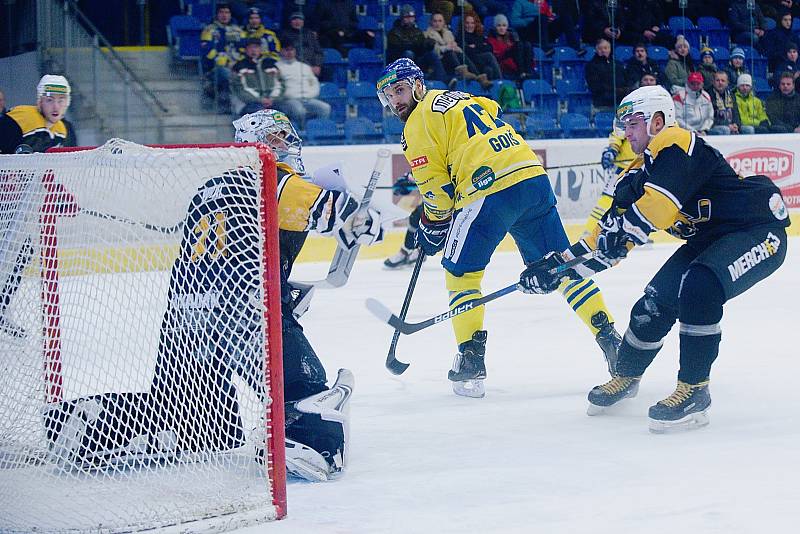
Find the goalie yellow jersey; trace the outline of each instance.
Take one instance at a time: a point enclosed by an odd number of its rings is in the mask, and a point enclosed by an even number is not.
[[[331,193],[305,180],[290,166],[282,162],[277,162],[278,184],[278,207],[279,229],[288,231],[305,232],[315,229],[322,214],[325,203],[332,201]]]
[[[546,174],[545,170],[535,154],[519,134],[500,118],[501,112],[498,104],[490,99],[458,91],[430,90],[416,107],[406,122],[401,143],[422,197],[426,216],[430,220],[441,220],[449,218],[452,211],[481,198],[509,187],[524,180]]]

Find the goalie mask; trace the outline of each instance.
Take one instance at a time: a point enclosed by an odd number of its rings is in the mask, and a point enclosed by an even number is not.
[[[623,98],[616,111],[615,130],[624,132],[624,124],[626,120],[636,115],[643,117],[649,137],[653,136],[650,129],[653,116],[660,111],[664,117],[664,127],[669,127],[676,124],[674,102],[668,91],[661,86],[644,86],[633,91]]]
[[[268,109],[245,115],[232,122],[236,129],[235,136],[236,142],[259,142],[267,144],[274,151],[278,161],[288,164],[296,171],[301,174],[305,172],[301,157],[302,141],[288,117],[282,112],[272,109]]]

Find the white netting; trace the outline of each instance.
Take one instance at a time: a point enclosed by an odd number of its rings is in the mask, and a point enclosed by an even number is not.
[[[0,531],[128,531],[175,525],[189,530],[229,528],[250,520],[274,518],[273,485],[263,462],[270,407],[269,372],[264,297],[264,213],[262,209],[262,162],[256,147],[168,149],[150,148],[114,139],[95,150],[66,153],[0,156]]]

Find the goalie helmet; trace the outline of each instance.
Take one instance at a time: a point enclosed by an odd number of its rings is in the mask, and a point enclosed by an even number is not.
[[[301,174],[305,172],[301,157],[302,141],[288,117],[282,112],[272,109],[265,109],[241,117],[232,123],[236,129],[235,136],[236,142],[259,142],[267,144],[275,153],[278,160],[289,165],[296,171]]]
[[[37,98],[41,98],[47,96],[65,95],[67,98],[67,106],[69,106],[71,102],[71,88],[69,82],[64,76],[56,75],[44,75],[40,80],[37,86]]]
[[[617,124],[616,128],[623,129],[622,125],[626,119],[630,118],[634,115],[640,115],[644,118],[648,134],[652,137],[650,128],[653,116],[658,112],[663,113],[665,127],[676,125],[674,104],[672,97],[667,90],[660,86],[644,86],[633,91],[623,98],[621,104],[617,107],[616,118]]]
[[[416,101],[420,102],[425,94],[426,90],[423,72],[410,58],[400,58],[385,67],[376,84],[377,94],[383,107],[388,108],[396,114],[384,92],[385,89],[397,83],[405,83],[411,87],[413,96]]]

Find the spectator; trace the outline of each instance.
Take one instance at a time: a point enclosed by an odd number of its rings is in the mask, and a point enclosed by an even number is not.
[[[504,14],[497,14],[494,19],[495,28],[490,31],[487,39],[498,62],[505,78],[523,80],[529,78],[532,68],[532,51],[529,43],[521,41],[517,33],[509,27],[508,19]]]
[[[306,118],[328,118],[331,110],[330,105],[318,99],[320,91],[320,84],[309,65],[297,60],[295,44],[290,41],[284,43],[281,52],[281,58],[277,63],[281,82],[283,86],[283,92],[280,99],[273,103],[273,107],[282,111],[294,122],[301,124],[304,129]]]
[[[792,24],[792,15],[789,9],[783,8],[779,11],[778,23],[775,28],[766,32],[761,42],[760,50],[767,57],[770,71],[778,72],[775,69],[777,65],[785,60],[785,54],[787,45],[795,40],[791,30]]]
[[[201,34],[201,48],[203,55],[201,64],[204,76],[204,93],[210,97],[218,97],[222,105],[227,107],[230,95],[229,88],[230,69],[240,58],[238,47],[243,35],[242,29],[232,22],[230,7],[226,4],[218,4],[214,21],[205,27]]]
[[[434,41],[425,37],[424,33],[416,26],[416,15],[412,6],[404,4],[401,9],[401,16],[394,23],[392,28],[387,35],[387,42],[386,57],[387,63],[402,57],[411,58],[425,73],[425,77],[431,79],[448,83],[452,80],[447,76],[439,56],[434,49]]]
[[[638,0],[632,3],[631,10],[631,19],[628,26],[630,30],[624,40],[630,42],[631,40],[669,48],[671,44],[671,38],[668,32],[662,31],[661,26],[666,19],[662,5],[663,0]]]
[[[639,82],[644,74],[651,74],[657,80],[661,77],[660,70],[657,64],[649,59],[646,45],[642,42],[635,44],[633,51],[633,56],[626,62],[624,67],[625,73],[625,83],[631,90],[639,86]]]
[[[798,47],[795,43],[791,42],[787,44],[784,57],[784,61],[776,66],[773,85],[777,87],[779,83],[781,74],[788,71],[793,75],[796,83],[799,78],[800,80],[800,63],[798,63]]]
[[[598,39],[602,38],[608,41],[618,41],[623,37],[623,33],[622,29],[625,24],[625,12],[617,8],[614,12],[614,22],[612,26],[607,0],[589,0],[586,5],[583,11],[583,38],[584,42],[597,42]],[[621,3],[624,9],[627,3]]]
[[[319,37],[321,45],[326,48],[335,48],[345,57],[347,53],[346,44],[357,44],[370,49],[374,47],[375,32],[371,31],[362,31],[358,29],[358,21],[353,0],[319,0],[316,9],[316,17],[319,27]]]
[[[247,24],[244,29],[243,43],[246,46],[247,39],[256,38],[262,40],[262,54],[276,61],[280,58],[279,54],[281,46],[280,41],[274,31],[267,29],[262,23],[260,12],[258,8],[252,7],[248,13]]]
[[[295,43],[297,48],[297,54],[299,60],[310,65],[315,75],[319,78],[321,73],[323,61],[323,52],[316,32],[305,28],[305,17],[301,11],[296,11],[291,14],[289,18],[289,27],[284,29],[279,37],[282,42],[291,41]]]
[[[262,50],[262,40],[255,37],[247,41],[245,52],[246,57],[235,64],[232,69],[231,85],[233,93],[244,105],[238,112],[240,116],[272,107],[275,100],[281,96],[282,89],[279,72],[275,60],[268,56],[264,56]]]
[[[699,72],[702,74],[704,81],[703,87],[705,91],[710,93],[712,89],[716,72],[719,70],[715,63],[715,60],[713,50],[707,47],[703,47],[701,51],[701,61],[699,67]]]
[[[746,134],[753,133],[768,133],[770,130],[770,122],[763,105],[762,101],[752,93],[752,77],[748,74],[741,74],[737,81],[737,88],[735,94],[736,103],[741,122],[741,132]]]
[[[275,7],[269,2],[262,2],[251,0],[231,0],[227,3],[230,7],[232,14],[236,21],[243,24],[247,21],[251,11],[254,8],[259,10],[260,15],[270,17],[274,20],[277,20],[278,13]]]
[[[665,67],[664,74],[667,86],[673,94],[682,89],[685,88],[689,73],[698,71],[690,55],[690,45],[683,35],[678,35],[673,48],[670,52],[670,57]]]
[[[731,36],[733,41],[738,44],[755,46],[765,34],[765,18],[759,4],[755,2],[752,11],[748,7],[748,0],[731,0],[728,12],[728,25],[731,30]]]
[[[563,14],[555,13],[546,0],[515,0],[511,10],[510,21],[512,26],[517,29],[522,40],[530,42],[546,51],[553,49],[552,39],[563,33],[566,38],[569,46],[580,50],[579,36],[577,32],[577,25],[570,15],[569,10],[565,8]]]
[[[653,86],[658,85],[657,77],[650,73],[644,73],[638,83],[638,87]]]
[[[710,96],[703,88],[703,75],[698,72],[693,72],[688,75],[686,86],[676,91],[673,97],[675,104],[676,121],[680,127],[704,135],[712,127],[714,120],[714,111]]]
[[[472,62],[475,66],[477,72],[484,75],[488,79],[481,84],[486,89],[492,85],[490,80],[501,79],[500,67],[493,53],[492,47],[489,44],[483,34],[483,26],[477,15],[473,13],[466,13],[462,21],[463,26],[464,44],[466,55]]]
[[[781,20],[779,14],[783,9],[787,10],[795,17],[800,16],[800,4],[795,0],[758,0],[765,17],[778,21]]]
[[[731,52],[729,62],[726,70],[728,74],[728,78],[731,84],[735,83],[740,75],[749,73],[745,65],[745,54],[742,48],[736,47]]]
[[[5,95],[3,91],[1,89],[0,91],[0,115],[6,114],[8,110],[6,107]]]
[[[446,27],[443,13],[433,13],[430,20],[430,26],[424,31],[424,36],[434,42],[434,50],[438,55],[447,74],[451,76],[455,75],[466,80],[474,80],[478,79],[477,70],[471,60],[465,56],[462,49],[458,45],[453,34],[450,29]],[[487,79],[485,75],[481,75],[481,83],[485,83]]]
[[[24,105],[16,106],[6,113],[0,116],[0,154],[13,154],[19,145],[24,144],[30,146],[33,152],[43,152],[52,147],[65,146],[68,135],[67,129],[63,121],[64,116],[70,104],[71,96],[71,88],[65,77],[56,75],[44,75],[37,85],[37,105]]]
[[[457,9],[460,16],[461,7],[457,6],[456,0],[425,0],[425,6],[428,12],[433,13],[442,13],[445,20],[446,25],[450,26],[453,14]],[[465,1],[463,5],[464,13],[471,12],[475,10],[472,3]]]
[[[710,95],[714,113],[714,121],[712,126],[708,133],[715,135],[728,135],[740,133],[740,120],[737,107],[731,87],[729,86],[728,75],[726,71],[720,70],[714,74],[714,80]]]
[[[613,110],[619,97],[623,96],[627,91],[625,84],[624,70],[621,64],[610,56],[611,48],[608,40],[602,38],[597,41],[595,48],[595,54],[585,67],[585,75],[587,84],[592,95],[592,103],[595,112]]]
[[[767,114],[773,126],[773,131],[784,133],[800,133],[800,96],[795,89],[793,73],[786,72],[781,74],[779,79],[778,88],[774,93],[767,98],[766,105]]]

